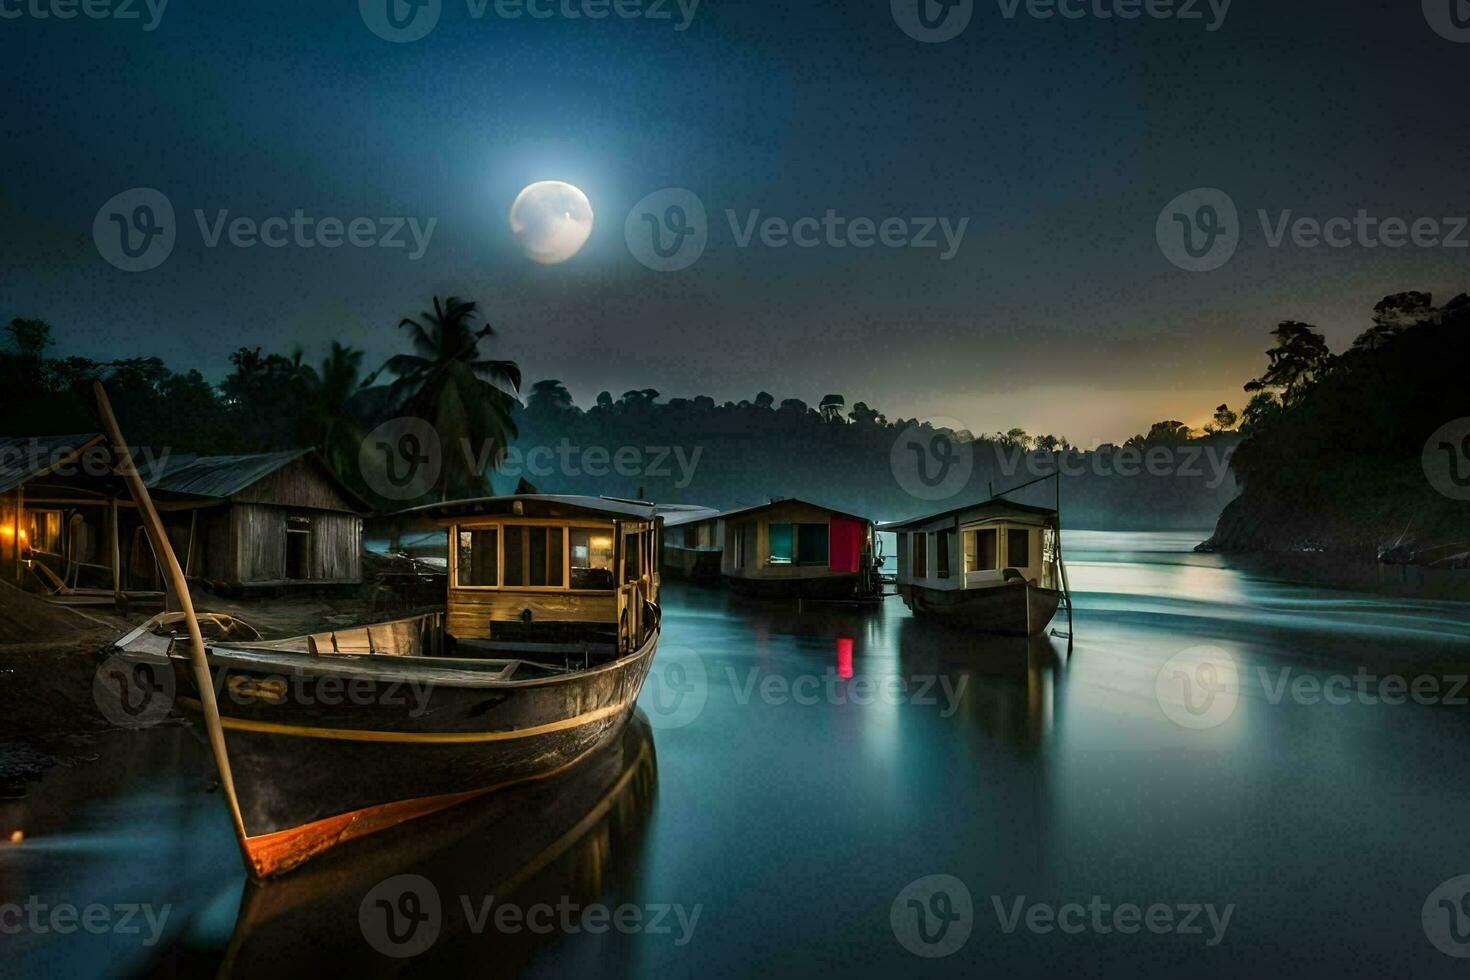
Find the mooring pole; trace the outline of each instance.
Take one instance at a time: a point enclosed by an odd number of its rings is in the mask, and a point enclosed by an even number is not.
[[[254,874],[254,866],[249,855],[240,807],[233,780],[202,634],[184,575],[167,537],[166,531],[145,485],[134,464],[101,382],[94,380],[94,392],[104,430],[113,447],[121,473],[137,508],[159,564],[177,597],[189,635],[193,674],[211,747],[229,808],[238,844],[247,870]]]

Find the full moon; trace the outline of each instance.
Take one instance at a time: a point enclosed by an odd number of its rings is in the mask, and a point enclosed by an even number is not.
[[[517,196],[510,210],[509,223],[518,245],[529,258],[541,264],[557,264],[572,258],[584,245],[592,231],[594,215],[589,200],[579,188],[561,181],[539,181],[524,188]]]

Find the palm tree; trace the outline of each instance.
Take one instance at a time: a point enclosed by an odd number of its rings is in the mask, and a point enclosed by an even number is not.
[[[452,493],[471,495],[485,491],[485,467],[493,468],[503,462],[508,443],[518,435],[511,412],[518,399],[522,371],[513,361],[481,358],[478,344],[497,335],[488,322],[476,328],[477,304],[452,296],[444,300],[433,297],[433,310],[424,312],[418,320],[404,317],[399,326],[408,330],[414,353],[392,356],[382,367],[396,377],[389,387],[388,401],[393,412],[425,418],[437,431],[443,453],[443,464],[436,488],[442,500]]]
[[[361,386],[360,375],[364,352],[333,341],[328,355],[323,361],[319,372],[304,364],[297,369],[303,392],[303,434],[308,444],[316,448],[334,471],[343,476],[355,473],[357,454],[362,435],[348,407],[348,403]]]

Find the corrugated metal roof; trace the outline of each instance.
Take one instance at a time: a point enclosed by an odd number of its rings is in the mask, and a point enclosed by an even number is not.
[[[520,503],[525,516],[543,516],[552,517],[584,515],[614,515],[650,519],[655,516],[654,504],[613,498],[571,495],[539,494],[518,494],[498,497],[474,498],[423,505],[397,512],[402,515],[421,515],[433,518],[447,518],[478,515],[493,516],[512,514]]]
[[[788,498],[773,498],[765,503],[730,510],[720,513],[717,517],[724,519],[749,514],[785,504],[801,504],[830,512],[837,515],[871,523],[871,519],[822,504],[793,497]]]
[[[287,465],[309,454],[312,450],[299,449],[272,453],[230,456],[213,456],[171,455],[164,464],[161,472],[148,481],[148,489],[198,496],[223,499],[233,496]]]
[[[49,472],[66,460],[102,440],[103,436],[93,433],[46,436],[18,436],[0,437],[0,492],[5,492],[36,477]]]
[[[983,510],[997,514],[1013,513],[1018,514],[1048,516],[1056,515],[1057,511],[1051,508],[1024,504],[997,498],[991,498],[923,516],[886,523],[878,526],[878,531],[893,532],[972,510]]]
[[[696,505],[660,504],[656,506],[655,511],[664,517],[665,527],[675,527],[717,518],[719,514],[718,509]]]

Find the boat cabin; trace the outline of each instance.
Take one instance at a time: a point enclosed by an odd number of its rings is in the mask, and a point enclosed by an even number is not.
[[[658,510],[664,517],[664,538],[663,571],[668,575],[703,583],[718,582],[721,574],[721,557],[723,550],[723,530],[718,511],[712,508],[689,505],[661,505]]]
[[[999,500],[993,500],[932,515],[886,525],[883,530],[897,533],[897,581],[900,588],[917,586],[932,590],[947,591],[983,588],[1022,581],[1047,589],[1061,589],[1058,577],[1057,512],[1051,509]]]
[[[817,504],[791,498],[720,514],[723,548],[720,571],[726,583],[736,591],[762,596],[837,599],[864,597],[876,588],[873,521]]]
[[[525,650],[528,643],[576,648],[594,659],[612,659],[640,648],[658,626],[662,521],[650,503],[602,498],[553,495],[518,495],[431,505],[415,510],[428,515],[447,530],[449,542],[449,575],[445,634],[460,655],[494,654],[500,651]]]

